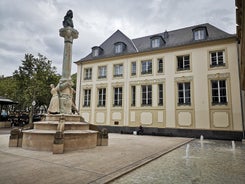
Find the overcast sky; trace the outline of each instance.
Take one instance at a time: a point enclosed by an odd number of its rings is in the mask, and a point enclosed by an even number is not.
[[[59,29],[62,28],[62,23],[64,16],[69,9],[73,10],[73,19],[74,27],[79,33],[79,37],[73,43],[73,62],[78,60],[90,53],[93,46],[98,46],[116,31],[119,29],[131,39],[158,33],[173,30],[204,23],[209,23],[229,33],[236,34],[235,7],[235,0],[137,0],[0,0],[0,75],[9,76],[20,66],[25,54],[30,53],[35,56],[39,53],[47,57],[48,59],[53,61],[53,66],[57,66],[57,71],[61,74],[64,44],[63,38],[59,36]],[[76,73],[76,64],[72,63],[72,73]]]

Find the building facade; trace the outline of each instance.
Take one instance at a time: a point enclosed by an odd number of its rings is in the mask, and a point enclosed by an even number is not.
[[[238,48],[236,39],[236,35],[229,34],[209,24],[203,24],[194,26],[134,39],[130,39],[119,30],[114,33],[99,46],[93,47],[91,53],[87,56],[76,62],[78,70],[77,77],[77,84],[76,103],[81,114],[87,122],[108,128],[110,131],[130,133],[138,127],[142,125],[147,133],[152,134],[182,136],[197,136],[202,133],[211,138],[227,138],[240,139],[242,134],[242,123],[238,60]]]

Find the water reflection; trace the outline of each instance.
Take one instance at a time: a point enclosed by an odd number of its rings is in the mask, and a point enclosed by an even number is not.
[[[139,168],[111,183],[116,184],[135,184],[139,183],[170,184],[174,184],[178,183],[185,184],[228,184],[232,183],[241,184],[245,184],[245,146],[240,142],[232,143],[228,141],[205,140],[201,139],[190,142],[189,145],[185,145],[140,168]]]

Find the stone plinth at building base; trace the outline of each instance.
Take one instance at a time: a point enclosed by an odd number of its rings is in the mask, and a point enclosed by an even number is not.
[[[42,151],[50,151],[56,154],[62,153],[68,151],[72,151],[92,148],[96,147],[97,143],[97,136],[98,132],[93,130],[89,130],[89,124],[81,121],[81,116],[77,115],[62,115],[59,114],[55,115],[47,115],[44,121],[34,123],[34,129],[28,130],[22,130],[23,135],[22,142],[22,148],[31,150]]]

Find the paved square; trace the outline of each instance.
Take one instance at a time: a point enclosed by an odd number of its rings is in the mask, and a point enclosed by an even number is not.
[[[21,148],[8,148],[9,134],[0,135],[0,183],[9,184],[17,184],[21,183],[30,184],[36,183],[37,184],[50,183],[54,184],[93,183],[105,183],[146,163],[192,140],[189,138],[169,137],[151,136],[141,136],[121,134],[109,134],[109,145],[97,147],[93,149],[88,149],[79,151],[69,152],[62,154],[53,154],[50,152],[35,151],[25,150]]]

